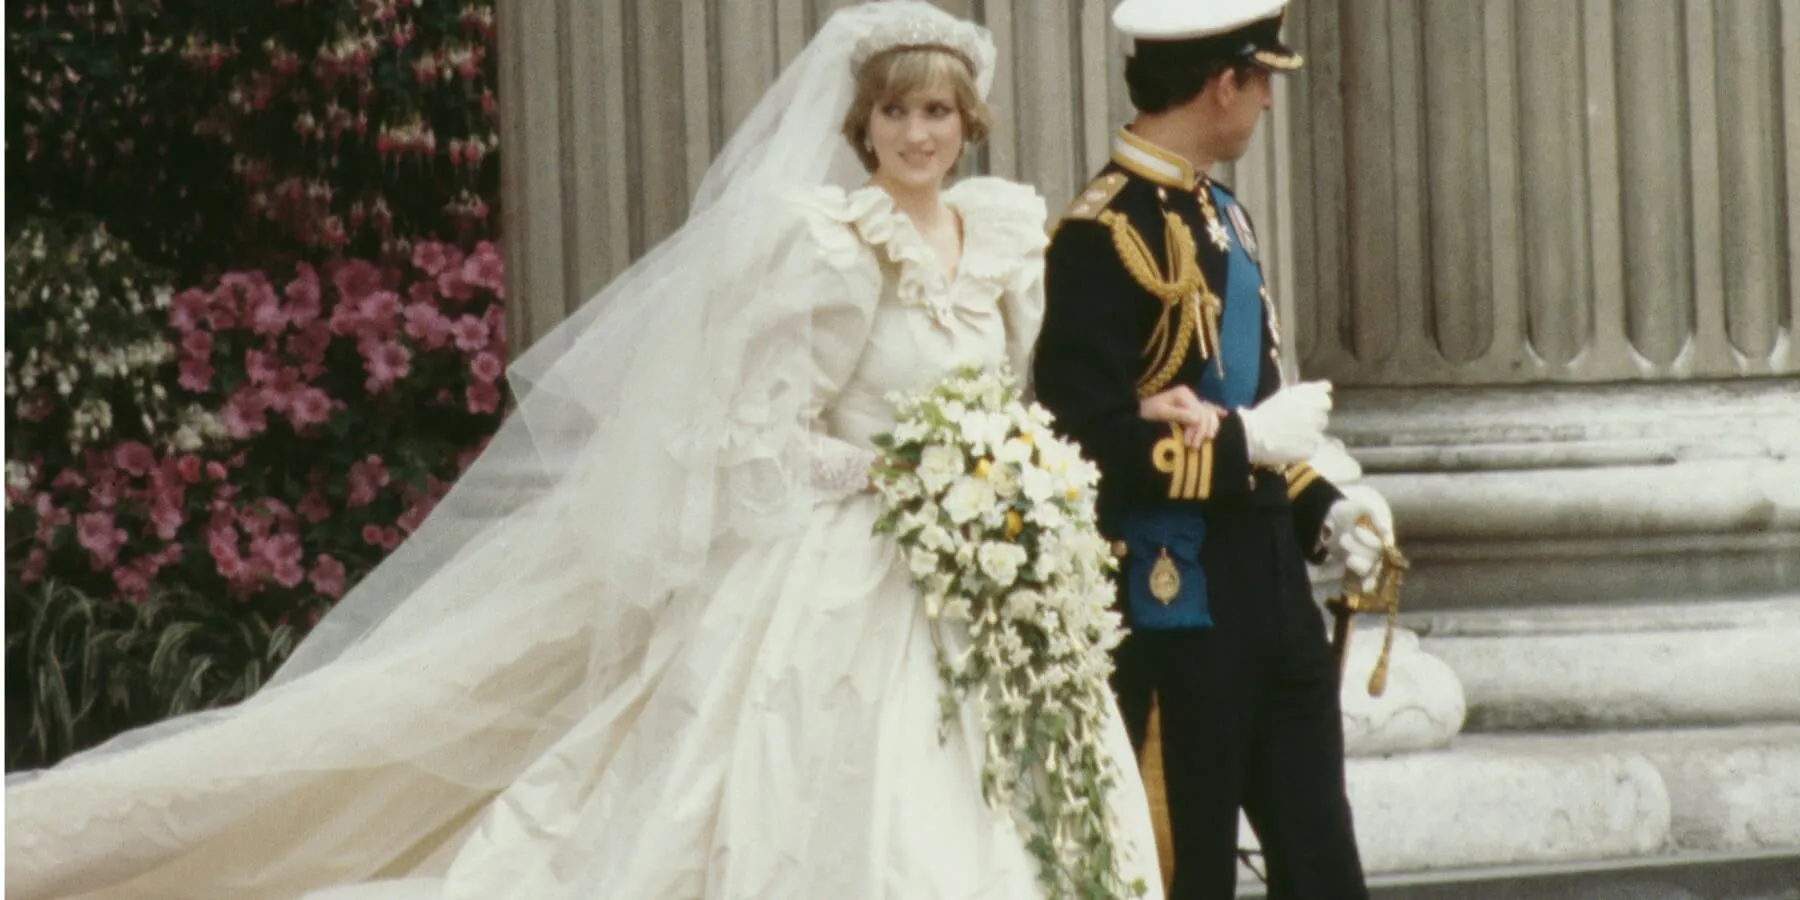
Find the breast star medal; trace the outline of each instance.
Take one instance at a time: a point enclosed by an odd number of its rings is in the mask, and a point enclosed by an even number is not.
[[[1211,195],[1211,183],[1202,183],[1196,191],[1196,196],[1207,224],[1207,235],[1210,242],[1220,251],[1228,251],[1230,247],[1230,235],[1219,216]]]
[[[1213,243],[1216,248],[1222,251],[1228,250],[1230,246],[1230,241],[1228,232],[1220,221],[1213,219],[1208,222],[1207,228],[1209,240]]]

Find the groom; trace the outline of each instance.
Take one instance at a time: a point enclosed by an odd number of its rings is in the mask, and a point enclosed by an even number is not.
[[[1239,808],[1249,817],[1265,853],[1271,897],[1341,900],[1368,896],[1346,798],[1337,670],[1304,563],[1331,555],[1372,580],[1391,520],[1382,498],[1365,488],[1342,492],[1305,463],[1320,444],[1330,408],[1329,384],[1281,385],[1280,339],[1249,216],[1228,188],[1207,177],[1210,167],[1242,157],[1272,96],[1272,75],[1299,69],[1303,61],[1278,39],[1286,0],[1123,0],[1112,20],[1135,44],[1124,75],[1138,117],[1115,137],[1110,162],[1075,200],[1056,229],[1047,258],[1047,309],[1032,373],[1038,398],[1102,471],[1099,520],[1120,558],[1119,601],[1132,632],[1116,652],[1115,692],[1140,757],[1153,708],[1158,713],[1175,864],[1171,900],[1234,896]]]

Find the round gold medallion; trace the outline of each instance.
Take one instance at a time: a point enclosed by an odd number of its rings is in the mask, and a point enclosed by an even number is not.
[[[1163,548],[1150,573],[1149,585],[1152,596],[1166,606],[1171,603],[1179,594],[1181,581],[1179,573],[1166,548]]]

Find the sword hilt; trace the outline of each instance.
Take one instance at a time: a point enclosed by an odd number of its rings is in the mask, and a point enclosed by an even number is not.
[[[1334,617],[1334,647],[1338,656],[1341,676],[1346,664],[1351,623],[1355,615],[1361,613],[1385,613],[1386,617],[1382,648],[1368,682],[1368,693],[1374,697],[1382,696],[1386,687],[1399,603],[1399,593],[1404,572],[1410,568],[1410,563],[1391,539],[1384,537],[1381,555],[1382,564],[1374,591],[1362,592],[1360,579],[1352,572],[1346,572],[1344,594],[1327,601],[1326,605]],[[1378,532],[1372,519],[1365,515],[1358,517],[1357,525]]]

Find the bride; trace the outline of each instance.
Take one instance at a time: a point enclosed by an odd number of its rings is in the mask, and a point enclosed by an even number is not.
[[[866,489],[872,437],[894,426],[889,391],[924,388],[961,363],[1024,365],[1040,320],[1044,203],[1030,188],[988,177],[939,188],[964,149],[983,135],[995,52],[986,31],[913,0],[888,0],[836,13],[762,100],[707,174],[686,225],[514,364],[517,412],[422,529],[327,616],[266,689],[243,704],[143,728],[49,770],[9,779],[6,798],[7,888],[12,898],[705,898],[1039,898],[1046,890],[1013,815],[983,803],[981,715],[968,709],[941,735],[933,632],[890,542],[870,536],[880,501]],[[1120,875],[1160,893],[1148,809],[1117,712],[1107,721]]]

